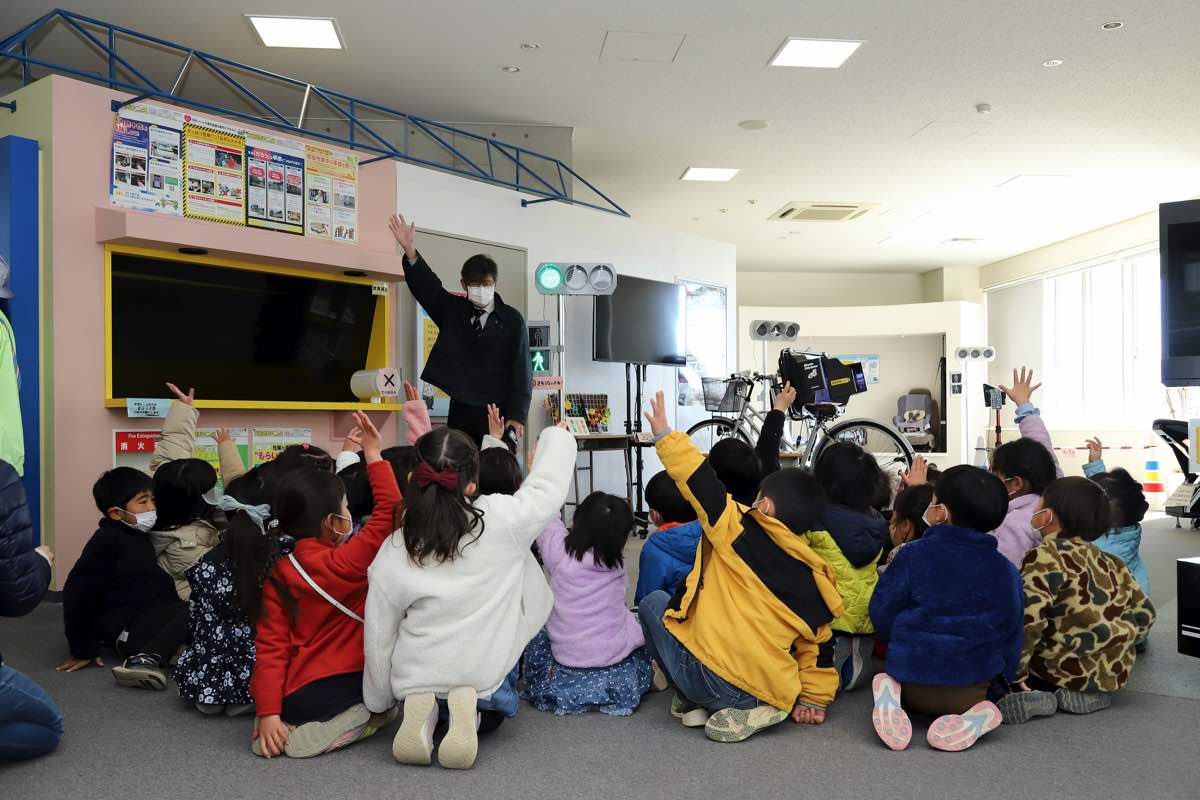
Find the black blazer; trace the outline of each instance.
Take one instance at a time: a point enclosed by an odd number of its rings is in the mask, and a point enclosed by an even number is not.
[[[526,322],[519,311],[503,302],[499,295],[495,295],[494,306],[481,333],[477,334],[472,327],[473,306],[467,298],[449,293],[419,253],[415,263],[404,258],[405,279],[415,299],[439,328],[438,336],[421,376],[423,380],[441,389],[455,401],[474,406],[498,405],[502,414],[506,419],[524,424],[527,420],[532,391],[532,378]]]

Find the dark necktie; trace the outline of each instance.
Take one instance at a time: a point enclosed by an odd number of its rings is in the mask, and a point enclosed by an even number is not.
[[[472,329],[477,336],[482,334],[482,327],[481,318],[485,310],[474,306],[471,310],[472,312],[472,316],[470,322]]]

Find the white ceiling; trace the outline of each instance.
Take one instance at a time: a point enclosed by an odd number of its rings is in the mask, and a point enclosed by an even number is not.
[[[906,272],[990,262],[1154,209],[1158,202],[1200,195],[1200,3],[1190,0],[927,0],[922,2],[791,0],[627,0],[493,3],[397,0],[268,0],[197,3],[178,0],[57,0],[77,11],[435,119],[563,125],[575,127],[574,167],[640,220],[737,243],[740,270]],[[349,48],[345,53],[266,50],[240,16],[247,12],[337,17]],[[787,35],[866,40],[841,70],[772,69],[766,64]],[[607,31],[684,34],[673,61],[644,63],[600,59]],[[868,215],[849,223],[768,223],[766,217],[790,200],[879,203]],[[10,32],[58,4],[55,0],[26,0],[0,6],[0,34]],[[730,184],[683,183],[677,179],[688,165],[741,168]],[[994,190],[1019,174],[1071,176],[1026,190]],[[642,40],[669,55],[672,40],[623,36],[622,48]],[[739,120],[768,119],[766,131],[744,131]],[[1127,23],[1115,32],[1100,30],[1109,19]],[[991,103],[991,115],[978,115],[977,103]],[[978,243],[945,244],[955,238],[982,238]],[[507,63],[523,68],[517,75],[500,72]],[[1052,70],[1041,65],[1051,57],[1065,62]],[[530,40],[543,46],[532,52],[518,46]]]

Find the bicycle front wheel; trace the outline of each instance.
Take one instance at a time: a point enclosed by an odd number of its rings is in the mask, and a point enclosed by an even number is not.
[[[689,438],[701,453],[707,454],[718,441],[735,436],[748,444],[751,444],[743,431],[738,428],[735,420],[717,417],[697,423],[687,431]]]
[[[811,461],[814,466],[821,456],[821,452],[833,442],[850,442],[859,446],[875,457],[881,469],[887,474],[890,486],[896,486],[899,473],[911,467],[915,453],[908,441],[890,426],[869,419],[849,419],[832,425],[819,443]]]

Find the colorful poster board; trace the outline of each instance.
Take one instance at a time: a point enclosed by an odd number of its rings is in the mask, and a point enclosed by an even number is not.
[[[126,466],[148,472],[156,443],[161,437],[161,430],[113,430],[113,467]],[[223,492],[224,488],[220,478],[220,468],[218,447],[215,437],[216,429],[212,428],[197,429],[193,447],[193,457],[204,460],[212,465],[218,476],[217,492]],[[250,455],[250,429],[231,429],[230,434],[244,464],[248,464]]]
[[[307,143],[305,150],[306,181],[305,200],[307,224],[305,234],[314,237],[356,244],[358,240],[357,232],[358,158],[356,154]]]
[[[878,384],[880,381],[880,356],[876,355],[858,354],[854,355],[840,355],[834,356],[844,364],[861,363],[863,367],[864,375],[868,384]]]
[[[253,449],[251,467],[256,466],[274,460],[283,450],[292,445],[311,444],[312,440],[312,430],[306,428],[261,429],[255,428],[252,433]]]
[[[183,128],[184,216],[193,218],[239,225],[244,225],[246,216],[245,191],[245,136],[204,126],[196,122],[185,122]]]
[[[419,304],[416,304],[416,337],[417,347],[415,371],[417,376],[416,387],[418,393],[424,400],[431,416],[436,417],[444,417],[448,415],[450,398],[445,392],[420,378],[438,335],[438,327]]]
[[[309,144],[300,138],[245,129],[226,121],[140,101],[120,108],[115,117],[111,150],[110,201],[114,206],[240,225],[353,244],[358,244],[358,155],[350,151]]]
[[[246,150],[246,177],[247,191],[246,222],[247,226],[271,229],[298,235],[304,235],[304,186],[305,154],[304,147],[295,141],[269,135],[247,132],[245,136]]]

